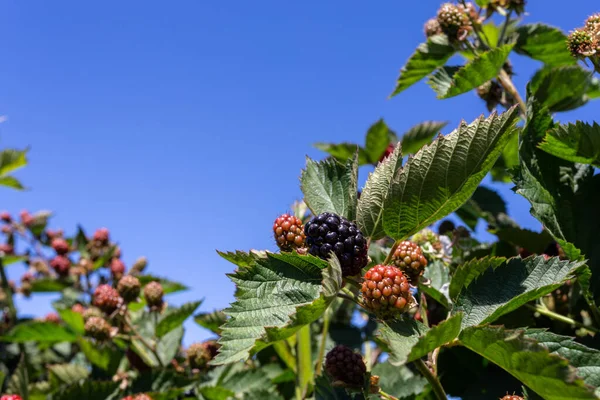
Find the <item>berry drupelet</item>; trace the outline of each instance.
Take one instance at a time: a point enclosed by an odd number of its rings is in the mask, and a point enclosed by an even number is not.
[[[401,269],[411,282],[416,285],[420,276],[422,275],[427,264],[427,260],[423,255],[422,249],[415,243],[408,241],[402,241],[394,253],[393,257],[393,261],[396,266]]]
[[[410,286],[407,278],[398,267],[391,266],[377,265],[367,271],[362,282],[361,290],[364,306],[372,311],[380,318],[386,319],[405,312],[412,306],[412,296],[410,292]]]
[[[368,250],[367,241],[354,222],[350,222],[346,218],[330,213],[323,213],[314,217],[305,225],[306,243],[309,248],[309,253],[323,259],[330,257],[330,253],[334,252],[340,261],[343,277],[358,275],[368,262],[368,258],[367,254]]]
[[[361,355],[354,352],[349,348],[343,345],[338,345],[327,353],[325,361],[325,371],[336,381],[340,381],[349,386],[362,386],[364,382],[366,371],[366,366]]]
[[[283,214],[274,221],[273,228],[275,240],[279,248],[283,251],[292,251],[292,250],[304,247],[305,238],[304,229],[302,222],[299,218],[288,214]]]

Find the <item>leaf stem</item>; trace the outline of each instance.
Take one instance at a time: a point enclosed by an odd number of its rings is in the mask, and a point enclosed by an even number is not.
[[[530,309],[540,314],[548,317],[555,320],[578,327],[578,328],[582,328],[595,333],[600,333],[600,330],[596,328],[591,326],[587,326],[573,319],[554,312],[538,305],[534,306],[529,304],[524,305]]]
[[[312,352],[311,349],[311,336],[310,325],[304,325],[297,333],[297,348],[296,352],[297,370],[296,397],[303,400],[307,394],[309,385],[313,380]]]
[[[319,348],[317,363],[315,370],[315,376],[320,376],[322,370],[323,360],[325,356],[325,350],[328,333],[330,324],[330,320],[331,316],[329,312],[325,312],[323,320],[323,326],[321,334],[321,338]]]
[[[447,396],[439,380],[438,379],[421,359],[417,359],[414,363],[416,367],[424,377],[425,377],[432,387],[435,394],[438,400],[447,400]]]

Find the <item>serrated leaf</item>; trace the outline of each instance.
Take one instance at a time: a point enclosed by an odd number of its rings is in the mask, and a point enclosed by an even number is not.
[[[53,381],[57,387],[64,384],[68,385],[75,384],[80,381],[87,378],[91,372],[84,366],[75,364],[55,364],[47,367],[50,372],[50,378],[52,383]]]
[[[426,121],[412,127],[402,136],[401,140],[402,148],[404,155],[414,154],[418,152],[424,145],[429,143],[437,133],[438,134],[448,124],[447,122],[431,121]]]
[[[578,163],[591,164],[596,167],[600,167],[600,125],[595,122],[591,125],[577,120],[576,124],[560,125],[548,132],[543,141],[539,144],[539,148],[550,154],[568,161]]]
[[[428,42],[420,44],[415,53],[409,59],[405,65],[401,70],[397,81],[395,90],[389,97],[393,97],[427,76],[439,67],[443,66],[446,62],[455,52],[454,48],[449,43],[446,35],[437,35],[428,39]]]
[[[380,377],[379,385],[384,392],[388,393],[392,393],[399,399],[405,398],[420,394],[424,389],[427,383],[426,379],[419,375],[417,375],[405,366],[399,367],[387,362],[377,364],[373,367],[372,374]]]
[[[300,180],[305,202],[315,216],[324,212],[331,212],[347,218],[350,220],[355,220],[357,201],[358,161],[356,156],[343,165],[333,159],[327,159],[317,162],[307,158],[306,167],[302,172]]]
[[[200,394],[207,400],[226,400],[231,398],[235,396],[235,393],[227,389],[217,386],[215,387],[211,386],[207,386],[199,389]]]
[[[591,389],[584,386],[583,381],[577,378],[574,369],[569,366],[567,360],[549,353],[544,347],[538,344],[534,340],[525,338],[523,330],[510,331],[500,327],[482,326],[484,327],[471,327],[464,330],[459,337],[461,344],[497,365],[518,379],[545,399],[550,400],[585,399],[594,399],[595,397]]]
[[[86,380],[83,382],[78,384],[70,385],[60,392],[53,394],[52,399],[55,400],[79,400],[83,399],[88,400],[104,400],[112,398],[111,396],[118,391],[118,383],[110,381],[100,381]]]
[[[326,297],[325,286],[330,286],[321,271],[335,266],[313,256],[301,256],[295,253],[275,254],[268,253],[267,259],[258,259],[251,265],[228,276],[237,285],[236,300],[225,312],[230,318],[222,327],[222,335],[219,341],[221,349],[213,364],[225,364],[243,360],[272,343],[290,336],[303,326],[319,318],[325,311],[334,297]],[[330,273],[329,276],[334,276],[338,273]]]
[[[76,339],[76,335],[62,326],[57,324],[48,322],[31,321],[26,323],[18,324],[5,335],[0,338],[1,341],[16,343],[22,343],[30,341],[41,343],[74,342]]]
[[[529,91],[540,103],[540,105],[548,108],[550,112],[568,111],[584,105],[588,100],[586,93],[591,83],[591,74],[578,65],[573,66],[553,67],[546,67],[538,70],[529,83]]]
[[[516,30],[518,36],[515,47],[516,52],[542,62],[549,66],[557,66],[574,65],[578,62],[570,53],[566,45],[567,37],[560,29],[540,23],[528,24],[519,26]]]
[[[176,355],[180,348],[184,333],[184,328],[180,325],[171,330],[158,340],[156,347],[156,351],[161,359],[163,365],[169,365]]]
[[[251,370],[244,370],[228,375],[220,382],[219,386],[229,390],[237,394],[237,395],[249,393],[255,391],[266,391],[266,393],[271,395],[261,398],[272,398],[271,396],[275,395],[276,389],[275,385],[272,383],[270,378],[260,369],[255,369]],[[262,397],[256,397],[257,399]]]
[[[383,221],[383,209],[384,203],[389,191],[391,181],[395,173],[402,165],[402,154],[401,145],[397,145],[393,153],[385,159],[378,165],[373,173],[370,173],[358,203],[357,212],[357,224],[362,233],[373,240],[379,239],[385,236],[385,232],[382,225]]]
[[[506,261],[506,258],[502,257],[492,257],[488,256],[480,259],[472,259],[463,264],[459,265],[454,274],[450,283],[450,298],[455,301],[460,292],[471,284],[471,282],[489,268],[495,269]]]
[[[48,278],[43,278],[39,279],[32,280],[32,286],[31,291],[35,293],[55,292],[59,292],[68,287],[71,286],[72,283],[66,280],[60,280]]]
[[[516,132],[515,124],[518,118],[517,108],[513,108],[500,115],[493,114],[486,119],[480,118],[469,125],[463,124],[447,136],[438,137],[431,145],[424,147],[397,172],[392,181],[389,195],[384,203],[383,226],[387,234],[397,240],[406,238],[454,211],[470,198],[481,181],[493,165],[512,135]]]
[[[25,188],[19,180],[12,176],[3,176],[5,177],[0,177],[0,185],[12,188],[18,190],[24,190]]]
[[[556,354],[568,360],[571,366],[577,368],[577,375],[584,380],[587,385],[595,387],[600,387],[600,351],[595,349],[590,348],[576,342],[571,337],[558,335],[554,333],[542,330],[537,330],[533,331],[527,331],[526,337],[536,340],[539,344],[547,348],[552,354]]]
[[[102,345],[98,345],[81,337],[77,339],[78,346],[89,362],[103,370],[107,371],[109,373],[113,373],[115,372],[122,357],[122,353],[107,344]]]
[[[318,149],[328,153],[336,159],[341,162],[345,162],[353,157],[358,152],[358,161],[359,165],[365,165],[370,163],[368,155],[364,148],[356,144],[350,143],[338,143],[340,144],[326,143],[319,142],[314,144],[314,147]]]
[[[497,76],[506,61],[508,56],[513,48],[514,44],[506,44],[488,51],[478,56],[461,68],[457,70],[451,75],[446,71],[439,75],[436,72],[436,77],[430,81],[439,98],[445,99],[459,95],[470,91],[476,88]],[[451,76],[451,82],[447,81]]]
[[[427,82],[430,87],[435,91],[438,96],[438,98],[442,98],[449,91],[452,86],[453,79],[456,74],[462,67],[458,66],[445,66],[440,68],[432,74],[429,78]]]
[[[218,310],[208,313],[200,313],[194,316],[194,321],[201,326],[213,332],[213,333],[220,334],[221,330],[220,327],[226,322],[227,318],[226,314],[223,311]]]
[[[6,149],[0,152],[0,176],[3,177],[12,172],[27,165],[27,161],[26,156],[28,149],[24,150]]]
[[[378,162],[391,142],[392,142],[392,138],[396,136],[390,129],[384,121],[383,119],[380,119],[369,128],[366,135],[364,150],[370,163],[374,164]]]
[[[70,309],[61,309],[57,311],[62,321],[74,332],[81,335],[85,333],[83,316],[79,313],[75,312]]]
[[[509,259],[506,263],[495,268],[489,268],[458,295],[453,313],[464,312],[463,327],[493,322],[499,317],[512,311],[527,303],[551,292],[562,285],[565,281],[572,277],[576,270],[584,265],[583,261],[574,262],[562,261],[557,257],[546,259],[542,256],[532,256],[525,259],[518,257]]]
[[[448,290],[448,285],[450,280],[448,267],[444,265],[444,263],[438,260],[435,260],[426,267],[423,277],[429,280],[429,284],[426,285],[421,282],[418,283],[419,290],[428,295],[446,308],[449,309],[449,304],[447,296]]]
[[[456,315],[430,329],[417,321],[408,319],[388,322],[383,323],[380,329],[380,338],[387,346],[389,350],[389,362],[396,367],[421,358],[434,349],[452,341],[458,336],[461,326],[461,315]]]
[[[165,278],[158,277],[151,275],[142,275],[138,277],[142,286],[144,286],[152,281],[156,281],[160,283],[162,287],[165,294],[170,294],[182,291],[188,290],[188,287],[178,282],[175,282]]]
[[[166,315],[160,320],[156,327],[156,336],[160,338],[177,327],[183,324],[187,318],[191,316],[200,305],[202,301],[184,303],[181,307],[168,311]]]

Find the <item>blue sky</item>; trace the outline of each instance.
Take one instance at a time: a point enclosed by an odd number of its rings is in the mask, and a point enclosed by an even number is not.
[[[222,2],[196,1],[60,2],[7,0],[0,5],[0,30],[4,59],[0,66],[0,113],[9,119],[0,125],[1,146],[31,147],[30,166],[17,174],[31,190],[21,193],[3,190],[1,208],[16,213],[22,209],[55,211],[52,226],[72,233],[79,222],[90,231],[106,225],[121,245],[127,267],[141,254],[150,258],[149,272],[187,283],[193,290],[168,298],[174,304],[205,297],[201,310],[221,309],[231,301],[234,288],[224,274],[233,270],[214,250],[275,249],[271,234],[272,221],[301,195],[297,182],[306,155],[319,158],[324,155],[311,146],[317,141],[362,143],[366,129],[381,116],[399,133],[424,120],[450,120],[446,134],[463,119],[470,121],[486,111],[483,103],[472,93],[439,102],[424,82],[388,101],[398,71],[422,39],[422,23],[437,12],[438,1],[384,1]],[[568,31],[582,24],[587,15],[599,11],[591,0],[547,1],[531,0],[527,22],[544,21]],[[526,201],[511,193],[509,184],[498,188],[509,203],[510,213],[528,227],[539,228],[529,215]],[[540,64],[513,56],[518,87],[523,91],[525,83]],[[40,296],[35,299],[17,301],[23,312],[40,314],[50,311],[51,296]],[[574,112],[559,115],[560,120],[591,120],[600,110],[596,102]],[[206,338],[208,333],[188,322],[186,343]],[[15,265],[9,272],[15,279],[23,272]]]

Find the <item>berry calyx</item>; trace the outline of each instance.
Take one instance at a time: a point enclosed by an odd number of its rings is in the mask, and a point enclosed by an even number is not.
[[[362,282],[361,290],[364,306],[372,311],[380,318],[387,319],[405,312],[412,306],[413,300],[410,291],[410,286],[407,278],[399,268],[392,266],[376,265],[367,271]]]
[[[122,299],[117,291],[108,284],[102,284],[97,287],[94,294],[93,304],[97,307],[104,312],[108,314],[112,314],[122,303]]]
[[[361,355],[353,351],[349,348],[343,345],[338,345],[327,353],[325,361],[325,369],[329,376],[336,381],[340,381],[349,386],[361,386],[363,385],[366,373],[366,366]]]
[[[330,257],[331,251],[336,254],[340,262],[343,276],[351,276],[359,274],[363,268],[368,264],[368,258],[367,253],[368,249],[367,242],[365,238],[354,222],[350,222],[345,218],[332,213],[323,213],[314,217],[305,225],[306,243],[309,248],[309,253],[320,258],[325,259]]]
[[[127,275],[120,279],[117,286],[117,290],[119,294],[123,299],[127,303],[134,301],[138,298],[141,290],[141,285],[139,279],[131,275]]]
[[[394,253],[392,260],[397,267],[401,269],[410,280],[412,282],[416,284],[420,276],[422,275],[427,264],[427,260],[423,255],[422,249],[415,243],[408,241],[402,241]]]
[[[65,239],[61,238],[54,238],[51,243],[51,247],[55,250],[58,255],[64,255],[68,253],[69,251],[69,245],[67,241]]]
[[[162,308],[163,304],[163,296],[164,294],[162,286],[159,282],[154,281],[147,284],[144,288],[143,292],[146,302],[151,309],[158,309]]]
[[[292,250],[304,247],[305,238],[304,229],[302,222],[299,218],[288,214],[283,214],[274,221],[273,228],[275,240],[279,248],[283,251],[292,251]]]
[[[113,258],[111,262],[110,267],[111,274],[114,280],[119,280],[124,275],[126,267],[122,260],[121,260],[117,258]]]
[[[196,369],[203,370],[207,368],[209,362],[216,356],[219,346],[215,341],[212,340],[201,343],[194,343],[188,348],[186,352],[186,356],[188,363],[192,369]]]
[[[442,32],[442,30],[437,18],[430,18],[424,25],[424,32],[426,37],[428,38],[435,35],[443,33]]]
[[[99,341],[105,341],[109,339],[111,335],[111,326],[105,319],[101,317],[93,316],[88,319],[85,323],[85,334],[90,337]]]
[[[109,241],[109,230],[106,228],[100,228],[95,231],[95,232],[93,236],[93,240],[98,242],[102,244],[107,244]]]
[[[50,266],[54,269],[57,274],[62,277],[66,277],[69,273],[69,269],[71,265],[71,262],[69,258],[63,255],[58,255],[50,261]]]
[[[439,8],[437,15],[437,20],[443,33],[447,35],[449,39],[463,41],[467,36],[471,29],[471,22],[464,7],[450,3],[445,3]]]

